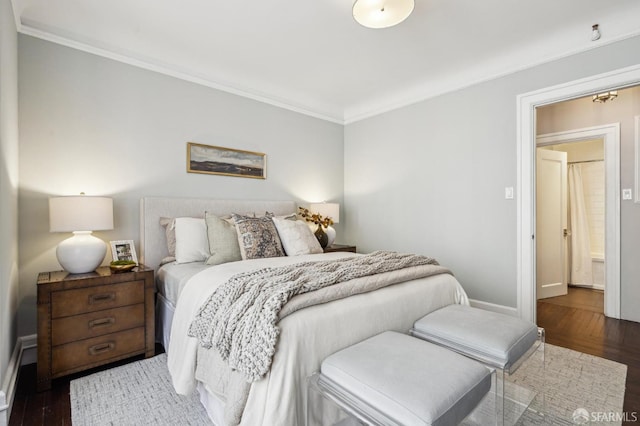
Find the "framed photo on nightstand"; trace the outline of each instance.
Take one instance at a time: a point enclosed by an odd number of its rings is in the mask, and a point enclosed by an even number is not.
[[[135,248],[133,240],[119,240],[117,241],[110,241],[111,248],[113,261],[122,260],[131,260],[138,264]]]

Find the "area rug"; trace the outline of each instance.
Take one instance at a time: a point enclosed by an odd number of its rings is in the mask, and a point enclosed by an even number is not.
[[[596,424],[621,424],[620,418],[623,414],[623,406],[627,366],[619,363],[568,349],[546,344],[545,352],[544,375],[539,351],[526,362],[507,380],[515,384],[534,390],[538,394],[517,425],[528,426],[547,424],[562,425],[591,424],[590,420],[598,420]],[[611,421],[601,421],[607,418]]]
[[[200,401],[196,391],[189,398],[175,393],[167,367],[167,358],[165,353],[155,357],[135,362],[70,381],[70,395],[72,422],[73,426],[122,425],[204,425],[211,423]]]
[[[203,425],[210,423],[197,395],[186,397],[174,393],[166,364],[166,355],[162,354],[155,357],[107,370],[74,380],[70,384],[70,394],[72,417],[72,424],[77,426],[116,425]],[[615,362],[546,344],[544,384],[542,378],[542,365],[536,353],[509,378],[512,383],[537,391],[537,396],[518,423],[523,426],[546,424],[571,425],[580,424],[581,418],[574,419],[575,413],[622,413],[626,372],[626,366]],[[542,407],[547,411],[542,415]]]

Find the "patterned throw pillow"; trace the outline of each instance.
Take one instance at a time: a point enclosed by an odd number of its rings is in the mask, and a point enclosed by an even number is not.
[[[260,258],[277,257],[285,256],[285,255],[278,233],[270,215],[256,218],[233,214],[232,216],[234,220],[237,232],[241,255],[243,260]]]

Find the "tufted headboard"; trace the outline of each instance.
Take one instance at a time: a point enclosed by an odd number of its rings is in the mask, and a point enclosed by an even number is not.
[[[168,256],[168,253],[164,228],[160,224],[160,217],[172,218],[179,217],[204,217],[205,210],[217,215],[229,215],[233,213],[247,214],[252,212],[261,215],[268,211],[280,216],[296,212],[296,201],[228,200],[193,198],[176,198],[147,197],[140,199],[140,251],[139,262],[151,268],[157,269],[162,259]]]

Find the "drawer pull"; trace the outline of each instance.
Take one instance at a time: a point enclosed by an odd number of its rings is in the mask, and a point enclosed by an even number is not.
[[[89,296],[89,304],[99,303],[111,301],[115,300],[116,294],[115,296],[115,292],[108,292],[110,293],[97,294],[93,294]]]
[[[106,317],[108,318],[95,319],[88,322],[88,326],[90,330],[91,329],[98,327],[102,327],[111,325],[115,323],[115,318],[113,317]]]
[[[92,346],[89,349],[89,354],[92,355],[99,355],[112,350],[116,347],[114,342],[106,342],[108,343],[103,343]]]

